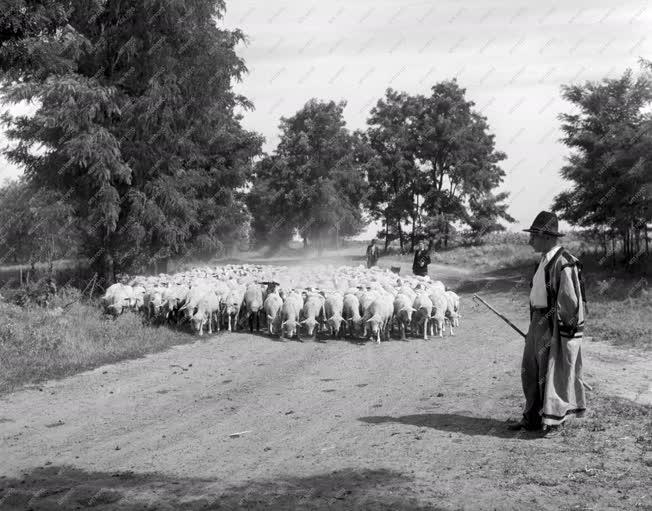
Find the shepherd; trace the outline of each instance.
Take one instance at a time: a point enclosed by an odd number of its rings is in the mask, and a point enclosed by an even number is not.
[[[372,239],[370,243],[367,248],[366,254],[367,260],[367,268],[370,268],[376,265],[379,258],[379,251],[375,239]]]
[[[423,240],[419,241],[417,250],[415,252],[413,264],[413,271],[414,275],[421,276],[428,276],[428,265],[431,263],[429,250],[427,250],[425,244]]]
[[[554,435],[570,416],[582,417],[585,412],[585,392],[582,380],[581,344],[584,326],[585,310],[585,296],[580,262],[557,242],[563,235],[558,232],[558,219],[554,213],[543,211],[538,214],[530,228],[523,231],[531,233],[529,243],[537,253],[543,254],[531,282],[530,301],[530,324],[526,338],[522,362],[521,376],[525,402],[522,419],[508,428],[514,430],[525,429]]]

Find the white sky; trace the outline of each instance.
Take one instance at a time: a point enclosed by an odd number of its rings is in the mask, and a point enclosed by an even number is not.
[[[553,196],[568,186],[557,174],[568,151],[558,140],[561,135],[557,115],[570,107],[560,99],[560,84],[618,76],[628,67],[638,70],[638,57],[652,57],[652,5],[638,0],[613,0],[538,2],[519,0],[440,0],[436,1],[366,0],[342,0],[314,2],[310,0],[228,0],[224,26],[241,28],[249,38],[248,45],[238,48],[250,71],[236,89],[254,102],[256,110],[245,115],[244,125],[266,136],[265,150],[270,152],[278,141],[279,117],[293,115],[310,97],[348,101],[345,116],[350,129],[364,128],[369,111],[389,86],[412,93],[427,93],[434,83],[455,77],[487,119],[496,136],[497,148],[509,156],[502,166],[508,174],[502,188],[511,192],[509,212],[519,221],[512,228],[527,226],[538,211],[549,207]],[[0,178],[17,175],[20,171],[0,159]],[[7,143],[0,133],[0,145]]]

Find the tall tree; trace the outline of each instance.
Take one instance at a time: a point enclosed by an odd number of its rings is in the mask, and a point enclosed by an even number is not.
[[[411,238],[413,247],[417,221],[419,214],[418,197],[424,193],[426,180],[420,174],[420,170],[416,164],[410,134],[410,124],[414,119],[413,104],[407,94],[394,91],[390,87],[384,98],[380,99],[373,109],[367,122],[368,126],[367,134],[371,145],[375,152],[375,157],[370,163],[368,172],[369,192],[367,204],[372,217],[376,220],[382,220],[384,226],[385,250],[392,239],[398,238],[402,250],[404,242],[403,224],[411,219],[413,234]]]
[[[475,229],[479,224],[498,225],[498,220],[514,221],[502,203],[507,197],[506,192],[495,196],[494,191],[501,183],[505,175],[499,164],[507,155],[495,149],[495,137],[491,132],[486,118],[474,109],[475,104],[465,98],[466,91],[458,85],[456,80],[439,82],[432,87],[430,96],[417,95],[414,99],[416,116],[411,128],[415,157],[419,165],[426,169],[429,175],[428,191],[424,197],[423,208],[427,213],[444,219],[444,244],[447,244],[450,227],[454,222],[463,222]]]
[[[250,204],[259,228],[273,226],[276,237],[287,237],[295,228],[306,242],[313,239],[321,251],[326,240],[359,232],[364,224],[361,206],[366,192],[365,169],[371,154],[363,134],[356,132],[352,133],[346,128],[342,113],[346,103],[324,102],[312,99],[293,116],[281,119],[281,132],[280,141],[274,153],[264,158],[256,168]]]
[[[646,226],[652,219],[652,206],[649,192],[652,186],[652,118],[648,112],[652,97],[652,80],[648,72],[636,77],[628,69],[621,77],[562,87],[562,97],[575,106],[573,114],[561,114],[563,141],[571,150],[568,162],[561,170],[562,177],[572,182],[572,188],[558,195],[552,207],[567,221],[602,234],[606,251],[614,248],[619,237],[625,258],[629,260],[642,250],[648,251],[647,243],[641,248],[641,237],[647,242]]]
[[[73,0],[66,2],[11,0],[13,8],[0,17],[0,30],[16,26],[2,46],[2,100],[8,102],[37,100],[40,105],[34,116],[5,117],[9,137],[18,143],[6,153],[9,159],[24,166],[26,176],[36,185],[59,190],[71,198],[84,230],[84,252],[94,261],[101,262],[107,280],[112,280],[116,267],[129,268],[197,250],[210,251],[247,235],[249,216],[241,196],[236,190],[244,186],[261,143],[260,135],[242,129],[236,109],[252,107],[248,101],[232,92],[231,85],[247,71],[234,49],[243,38],[241,31],[219,29],[215,21],[224,15],[225,6],[222,0],[160,0],[125,2],[118,0]],[[47,151],[36,154],[31,149],[41,144]]]
[[[467,224],[474,232],[485,232],[502,228],[499,220],[514,221],[507,211],[507,193],[494,193],[505,175],[499,164],[506,156],[495,148],[495,142],[486,119],[473,109],[474,103],[465,99],[465,91],[453,80],[434,85],[430,96],[419,95],[413,96],[388,89],[385,97],[379,101],[368,120],[371,145],[377,153],[376,164],[370,172],[370,208],[375,218],[384,218],[386,224],[396,224],[399,232],[404,221],[411,220],[412,226],[411,240],[413,245],[420,238],[440,238],[446,245],[456,224]]]

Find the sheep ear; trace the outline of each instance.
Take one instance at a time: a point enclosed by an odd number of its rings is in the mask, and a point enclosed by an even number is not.
[[[267,317],[269,320],[273,320],[273,317],[272,316],[268,314]]]
[[[287,321],[283,321],[281,324],[281,326],[285,326],[287,323]]]
[[[414,307],[410,307],[410,308],[412,312],[416,312],[416,309]]]

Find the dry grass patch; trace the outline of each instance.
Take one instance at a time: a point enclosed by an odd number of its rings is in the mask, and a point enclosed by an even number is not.
[[[164,350],[174,345],[192,342],[197,339],[190,334],[165,327],[158,328],[144,325],[140,316],[131,313],[127,313],[115,319],[104,316],[98,307],[74,302],[66,311],[36,307],[23,308],[0,302],[0,394],[11,391],[23,384],[34,384],[48,379],[64,377],[102,365],[139,357],[149,353]]]

